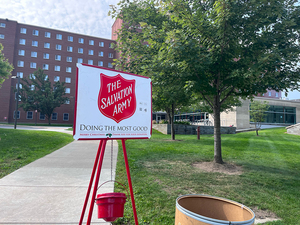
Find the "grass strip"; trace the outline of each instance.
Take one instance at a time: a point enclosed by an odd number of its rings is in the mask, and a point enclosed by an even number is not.
[[[1,178],[14,171],[56,150],[73,141],[72,135],[57,132],[45,131],[20,130],[8,129],[0,129],[0,178]]]
[[[170,141],[170,136],[154,131],[150,140],[127,140],[126,144],[137,212],[140,224],[174,224],[176,198],[181,195],[190,194],[207,194],[237,201],[249,207],[272,211],[283,220],[267,224],[299,224],[300,216],[300,137],[295,135],[286,134],[285,128],[275,128],[260,131],[258,136],[253,132],[249,132],[232,135],[222,135],[222,150],[224,162],[242,166],[244,172],[240,175],[230,175],[205,172],[193,166],[196,162],[213,161],[213,135],[202,135],[199,141],[196,136],[188,135],[176,135],[177,141]],[[119,150],[116,175],[116,180],[128,186],[121,144],[119,142]],[[125,205],[124,217],[117,220],[114,224],[134,224],[131,202],[129,200]],[[116,184],[115,192],[126,192],[121,185]]]

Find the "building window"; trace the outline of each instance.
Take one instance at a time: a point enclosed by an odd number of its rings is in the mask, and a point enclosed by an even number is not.
[[[32,46],[37,47],[38,47],[38,41],[32,41]]]
[[[17,111],[17,119],[20,119],[20,111]],[[13,119],[15,119],[15,110],[13,113]]]
[[[26,41],[25,39],[20,39],[19,44],[24,45],[25,45]]]
[[[112,62],[111,64],[109,61],[108,66],[109,68],[113,68]]]
[[[53,120],[57,120],[57,113],[52,113],[51,118]]]
[[[41,120],[45,120],[45,114],[40,113],[39,118]]]
[[[0,39],[4,39],[6,37],[2,34],[0,34]]]
[[[98,66],[103,66],[103,61],[98,61]]]
[[[83,48],[78,48],[78,53],[84,54],[83,53]]]
[[[66,104],[70,104],[70,100],[66,100],[65,103]]]
[[[31,85],[30,88],[32,91],[35,90],[35,85]]]
[[[0,27],[5,28],[6,26],[6,24],[4,23],[0,23]]]
[[[66,72],[71,73],[72,68],[70,67],[66,67]]]
[[[22,84],[19,84],[19,89],[22,89]],[[16,90],[18,88],[18,84],[16,84]],[[20,102],[20,98],[19,96],[19,100]]]
[[[72,62],[72,57],[67,57],[66,60],[68,62]]]
[[[62,35],[60,34],[56,34],[56,39],[61,40],[62,40]]]
[[[32,72],[30,75],[29,73],[29,78],[34,80],[35,78],[35,76]]]
[[[44,48],[48,48],[49,50],[50,46],[50,43],[44,43]]]
[[[83,38],[79,38],[78,40],[78,44],[79,43],[83,44],[84,43],[84,39]]]
[[[69,113],[64,113],[63,116],[63,120],[65,121],[69,121]]]
[[[20,31],[20,33],[25,34],[26,34],[27,30],[26,28],[21,28]]]
[[[35,62],[31,62],[30,64],[30,68],[36,68],[37,64]]]
[[[48,80],[48,75],[45,75],[44,81],[45,79],[45,81]]]
[[[277,96],[275,97],[279,97],[279,95],[277,91],[275,95]]]
[[[94,53],[94,51],[93,50],[89,50],[88,53],[89,55],[93,55]]]
[[[91,65],[93,65],[93,60],[88,60],[88,64]]]
[[[43,70],[48,70],[49,69],[49,65],[47,64],[43,64]]]
[[[27,111],[26,119],[33,119],[33,112],[31,111]]]
[[[37,30],[33,30],[33,34],[34,36],[38,36],[39,35],[39,31]]]
[[[55,71],[60,71],[60,66],[56,65],[55,66]]]
[[[113,48],[113,43],[109,43],[109,48]]]
[[[108,57],[111,58],[113,58],[113,53],[109,53]]]
[[[73,42],[73,36],[68,36],[68,41]]]
[[[43,53],[43,59],[49,59],[49,53]]]
[[[24,67],[24,61],[18,61],[17,66],[20,67]]]
[[[271,92],[268,92],[268,95],[271,96]]]
[[[66,77],[65,79],[65,83],[71,83],[71,78],[70,77]]]
[[[295,124],[296,122],[296,107],[292,107],[276,105],[269,105],[269,107],[268,109],[265,113],[264,123],[269,124],[276,124],[280,123],[287,124]],[[250,105],[250,111],[251,109],[251,103]]]
[[[18,55],[23,56],[25,55],[25,50],[18,50]]]
[[[55,60],[60,61],[61,61],[61,55],[55,55]]]
[[[56,50],[61,50],[62,49],[62,45],[56,44]]]
[[[59,76],[54,76],[54,81],[57,82],[61,79],[60,78]]]
[[[49,32],[45,32],[45,37],[47,38],[51,38],[51,33]]]
[[[70,88],[65,88],[65,92],[66,94],[70,94]]]
[[[82,58],[78,58],[77,62],[79,63],[83,63],[83,59]]]
[[[103,57],[104,54],[103,51],[99,51],[98,57],[99,56]]]
[[[67,51],[69,52],[73,52],[73,47],[71,46],[67,46]]]
[[[31,52],[31,57],[35,57],[36,59],[37,55],[37,52]]]
[[[104,42],[99,42],[99,46],[102,47],[104,47]]]
[[[89,45],[94,45],[94,40],[89,40]]]
[[[23,72],[17,72],[17,77],[23,78]]]

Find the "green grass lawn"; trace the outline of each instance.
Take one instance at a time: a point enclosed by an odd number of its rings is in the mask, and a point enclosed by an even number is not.
[[[39,131],[16,130],[12,129],[0,129],[0,178],[1,178],[10,173],[29,163],[46,155],[56,150],[73,141],[72,135],[57,132]]]
[[[148,140],[127,140],[126,144],[134,192],[139,224],[174,224],[176,198],[181,195],[188,194],[207,194],[237,201],[249,207],[272,211],[283,220],[268,224],[287,224],[291,225],[300,224],[300,136],[286,134],[285,128],[276,128],[260,131],[257,137],[254,132],[241,133],[233,135],[222,135],[222,146],[223,160],[228,163],[232,163],[243,167],[243,175],[227,175],[219,173],[208,173],[194,167],[194,163],[213,160],[213,135],[202,135],[199,141],[196,136],[188,135],[176,135],[176,139],[181,141],[170,141],[170,135],[164,135],[154,131],[153,136]],[[128,186],[121,144],[119,142],[119,149],[116,180]],[[116,224],[134,224],[132,208],[130,201],[125,204],[124,218],[117,219]],[[121,185],[116,185],[115,192],[125,192]]]

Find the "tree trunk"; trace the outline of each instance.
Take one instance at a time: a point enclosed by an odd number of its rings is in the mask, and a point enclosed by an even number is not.
[[[170,125],[171,123],[171,113],[169,107],[166,111],[167,115],[166,121],[167,120]]]
[[[219,164],[223,164],[221,148],[221,133],[220,114],[220,108],[218,95],[215,99],[214,110],[213,108],[214,118],[214,162]]]
[[[47,117],[48,121],[48,124],[50,127],[51,123],[51,117]]]
[[[170,117],[171,121],[171,136],[172,140],[175,140],[175,135],[174,120],[174,104],[172,104],[171,113],[171,119]]]

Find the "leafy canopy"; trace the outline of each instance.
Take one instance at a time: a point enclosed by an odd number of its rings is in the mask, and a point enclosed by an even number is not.
[[[0,42],[0,87],[1,89],[1,85],[5,80],[6,79],[10,77],[8,76],[10,76],[13,69],[14,69],[12,64],[9,63],[7,59],[6,60],[2,52],[3,50],[3,46]]]
[[[250,121],[255,123],[256,133],[258,136],[258,130],[261,126],[261,123],[265,121],[265,118],[266,112],[269,108],[269,105],[267,101],[252,101],[250,105]]]
[[[190,103],[191,90],[188,86],[188,82],[181,80],[182,75],[176,64],[165,63],[165,59],[159,56],[159,52],[166,40],[165,30],[173,29],[174,24],[170,24],[170,18],[161,13],[154,1],[135,1],[129,2],[125,0],[119,3],[122,13],[117,12],[115,8],[111,9],[113,17],[121,18],[123,22],[122,27],[118,32],[118,36],[116,49],[119,53],[119,57],[115,61],[116,67],[122,70],[151,77],[153,86],[153,93],[152,97],[153,101],[153,109],[157,111],[163,110],[168,113],[169,123],[173,124],[175,110]],[[172,135],[172,140],[176,137]]]
[[[239,103],[241,98],[250,98],[259,93],[265,93],[268,88],[278,91],[287,90],[288,88],[299,89],[300,70],[297,64],[299,60],[300,48],[298,43],[300,27],[300,7],[295,0],[280,0],[276,1],[262,0],[258,1],[238,0],[212,0],[204,1],[182,0],[167,0],[162,3],[162,12],[171,18],[171,21],[177,24],[178,28],[166,33],[168,37],[164,47],[160,50],[161,55],[174,55],[173,60],[181,64],[181,69],[185,71],[183,79],[189,81],[192,86],[193,91],[199,94],[213,112],[214,126],[214,159],[215,163],[222,163],[220,121],[220,113],[225,110]]]

